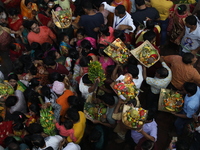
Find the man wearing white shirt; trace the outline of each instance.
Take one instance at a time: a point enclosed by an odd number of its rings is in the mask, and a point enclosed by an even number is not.
[[[123,5],[119,5],[116,7],[111,6],[105,2],[101,3],[104,5],[104,9],[109,11],[110,12],[114,13],[114,17],[113,28],[116,29],[120,30],[124,30],[124,32],[129,34],[130,32],[134,32],[134,31],[136,28],[134,24],[133,23],[133,19],[132,19],[130,14],[127,12],[126,11],[124,6]]]

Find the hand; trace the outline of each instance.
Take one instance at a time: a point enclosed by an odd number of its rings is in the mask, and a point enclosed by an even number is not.
[[[142,128],[138,130],[135,130],[139,133],[140,133],[144,130]]]
[[[92,122],[95,124],[102,123],[98,120],[93,120]]]
[[[121,105],[126,103],[120,98],[119,97],[118,104]]]
[[[197,122],[198,122],[198,117],[195,113],[193,116],[194,121]]]
[[[195,50],[191,50],[191,53],[194,55],[198,54],[197,53],[197,51]]]
[[[53,123],[57,123],[56,119],[53,119]]]
[[[145,21],[152,20],[149,18],[147,16]]]
[[[118,30],[124,30],[128,29],[128,25],[119,25]]]
[[[164,62],[164,60],[162,56],[160,58],[160,62]]]
[[[98,79],[97,77],[95,81],[99,83],[100,82],[100,78],[98,76]]]
[[[176,115],[176,112],[171,112],[171,114]]]
[[[175,44],[180,45],[181,38],[180,40],[179,36],[174,42]]]

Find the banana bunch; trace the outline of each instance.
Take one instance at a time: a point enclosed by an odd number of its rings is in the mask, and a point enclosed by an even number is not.
[[[43,126],[44,132],[45,133],[52,136],[55,135],[55,124],[53,122],[54,117],[52,109],[52,106],[49,107],[45,109],[42,109],[40,112],[40,121],[42,128]]]

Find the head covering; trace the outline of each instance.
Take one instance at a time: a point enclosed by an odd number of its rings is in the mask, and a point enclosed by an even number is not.
[[[60,95],[63,94],[64,90],[65,90],[65,86],[63,82],[55,81],[54,81],[52,89],[55,93]]]
[[[68,143],[67,146],[62,150],[81,150],[81,149],[79,145],[72,142]]]

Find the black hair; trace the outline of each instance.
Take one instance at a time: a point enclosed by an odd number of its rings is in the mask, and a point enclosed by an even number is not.
[[[20,147],[18,143],[17,142],[13,142],[8,145],[8,150],[20,150]]]
[[[32,78],[29,83],[29,87],[34,88],[40,85],[40,83],[39,78]]]
[[[130,99],[127,103],[128,104],[133,104],[134,108],[137,104],[137,101],[134,97],[134,99]]]
[[[82,67],[88,67],[89,62],[90,64],[90,59],[88,57],[85,56],[81,57],[81,58],[79,62],[79,65]]]
[[[48,98],[49,99],[53,98],[51,96],[51,91],[49,86],[45,85],[43,86],[42,86],[41,90],[40,90],[42,95]]]
[[[89,135],[89,140],[93,142],[96,142],[100,140],[98,139],[100,139],[102,135],[100,131],[94,128]]]
[[[31,49],[34,50],[41,50],[42,49],[40,44],[37,42],[32,42],[30,46]]]
[[[0,13],[5,12],[7,11],[3,8],[5,7],[0,6]]]
[[[110,26],[104,24],[100,26],[99,31],[103,34],[107,36],[110,36],[109,27]]]
[[[197,25],[197,20],[195,16],[193,15],[189,15],[191,16],[186,17],[185,22],[190,25]]]
[[[145,140],[147,141],[144,141],[141,145],[142,150],[152,150],[149,148],[152,148],[154,144],[154,142],[149,140]]]
[[[143,0],[135,0],[135,4],[139,6],[145,5],[145,1]]]
[[[17,47],[15,47],[17,46],[13,43],[10,44],[10,49],[14,51]]]
[[[106,93],[104,95],[100,96],[100,99],[105,103],[110,106],[113,106],[115,104],[115,100],[113,96],[113,95]]]
[[[91,50],[92,46],[90,42],[91,41],[89,41],[85,39],[81,41],[81,47],[84,49]]]
[[[144,41],[148,40],[150,42],[156,37],[156,33],[154,31],[150,30],[151,31],[146,31],[148,32],[144,33],[143,38]]]
[[[125,6],[123,5],[119,5],[115,7],[115,10],[117,10],[117,13],[120,14],[125,14],[126,12]]]
[[[138,64],[138,60],[133,56],[131,55],[128,59],[128,64],[130,65],[131,64],[136,66]]]
[[[53,59],[51,59],[53,58],[48,56],[46,57],[45,57],[43,61],[45,65],[49,66],[53,66],[56,65],[56,61]]]
[[[113,71],[114,71],[115,67],[115,65],[110,65],[106,67],[106,74],[107,76],[111,76]]]
[[[8,108],[10,108],[16,104],[18,100],[19,99],[15,96],[8,96],[5,102],[5,106]]]
[[[132,76],[134,78],[138,77],[139,71],[138,67],[135,65],[128,65],[128,74],[129,72]]]
[[[19,122],[23,123],[27,118],[25,114],[19,111],[16,111],[12,113],[10,120],[13,120],[15,124],[16,123]]]
[[[73,108],[69,108],[66,112],[67,118],[71,119],[74,123],[78,122],[80,118],[78,111],[79,110],[77,110]]]
[[[169,74],[167,69],[163,67],[159,68],[155,71],[160,75],[161,78],[166,78],[168,75]]]
[[[179,15],[182,15],[184,12],[185,11],[187,10],[187,6],[184,4],[182,4],[178,6],[177,9]]]
[[[0,116],[0,123],[3,122],[3,118],[4,117]]]
[[[56,51],[53,50],[48,52],[46,57],[50,57],[54,60],[56,60]]]
[[[147,117],[147,121],[153,120],[155,116],[155,112],[154,114],[153,110],[149,110],[148,113]]]
[[[40,114],[40,108],[38,104],[34,104],[34,103],[30,105],[29,108],[32,112],[34,112],[38,117]]]
[[[42,44],[41,47],[43,51],[44,52],[48,51],[53,47],[50,43],[46,42]]]
[[[24,66],[24,65],[21,61],[17,60],[13,63],[13,72],[16,74],[23,74]]]
[[[24,128],[24,124],[22,122],[18,121],[16,122],[15,122],[13,126],[13,130],[18,131],[25,129]]]
[[[191,64],[192,62],[192,60],[195,56],[191,53],[184,53],[182,57],[182,59],[183,63],[187,64]]]
[[[153,30],[155,25],[153,20],[147,20],[146,23],[146,28],[152,30]]]
[[[24,5],[25,3],[25,6],[29,5],[27,4],[34,1],[31,0],[25,0]]]
[[[94,9],[93,8],[93,6],[91,2],[87,1],[88,2],[83,3],[82,7],[85,9],[90,10]]]
[[[43,126],[42,128],[41,124],[37,123],[33,123],[29,125],[26,129],[30,134],[39,134],[43,132]]]
[[[73,60],[77,60],[79,58],[78,51],[74,48],[70,48],[68,51],[69,55],[68,56]]]
[[[43,137],[39,134],[35,134],[31,136],[31,140],[33,145],[37,147],[44,147],[45,146],[45,142]]]
[[[63,81],[65,77],[66,76],[59,74],[61,73],[56,72],[52,72],[54,73],[49,74],[49,79],[52,84],[55,80],[56,81],[63,82]]]
[[[114,36],[115,38],[119,38],[123,41],[125,41],[125,36],[123,31],[119,30],[114,30]]]
[[[82,34],[80,35],[85,36],[86,34],[86,33],[85,29],[81,28],[80,27],[77,31],[77,34]]]
[[[101,44],[98,45],[99,53],[99,54],[104,56],[107,57],[109,56],[104,52],[104,49],[107,47],[105,45]]]
[[[84,84],[92,84],[92,81],[89,79],[88,74],[85,74],[84,76],[83,74],[82,81]]]
[[[12,73],[12,75],[11,73],[8,77],[8,81],[12,79],[16,80],[17,82],[19,80],[17,74]]]
[[[13,8],[9,10],[8,9],[8,14],[11,16],[18,15],[19,13],[18,9],[14,8]]]
[[[63,41],[65,36],[67,36],[69,39],[69,36],[64,32],[63,32],[59,34],[58,38],[59,42]]]
[[[31,26],[35,23],[37,24],[37,22],[35,21],[30,20],[32,21],[29,20],[24,20],[23,22],[23,26],[29,30],[31,30]]]
[[[68,98],[68,102],[70,106],[77,106],[79,104],[79,100],[77,96],[71,95],[73,96],[69,96]]]
[[[31,103],[40,104],[40,101],[38,97],[39,95],[40,97],[39,93],[35,92],[37,91],[32,90],[31,86],[30,88],[29,86],[24,92],[25,99],[26,101]]]
[[[43,60],[44,56],[44,54],[42,50],[35,50],[34,56],[33,59],[36,60]]]
[[[190,148],[188,142],[184,140],[178,140],[176,143],[176,150],[189,150]]]
[[[44,149],[45,150],[55,150],[50,146]]]
[[[17,143],[16,139],[12,136],[9,136],[5,138],[4,141],[5,146],[8,147],[9,144],[15,142],[13,143]]]
[[[196,15],[199,20],[200,20],[200,10],[198,10],[197,12],[196,10]]]
[[[66,129],[69,130],[67,129],[72,129],[73,125],[73,122],[68,118],[66,118],[63,124]]]
[[[186,92],[192,94],[190,95],[194,95],[197,91],[197,85],[195,83],[189,82],[185,82],[183,85],[184,88]]]

